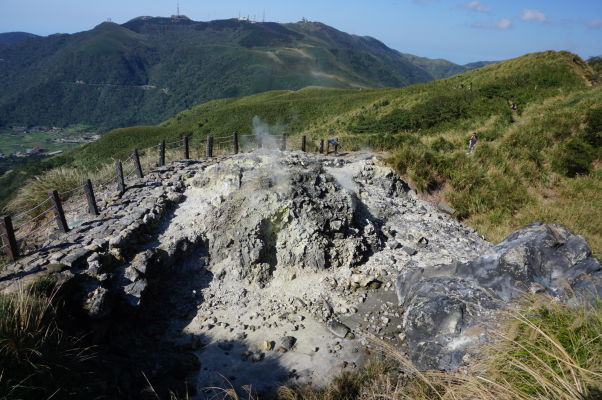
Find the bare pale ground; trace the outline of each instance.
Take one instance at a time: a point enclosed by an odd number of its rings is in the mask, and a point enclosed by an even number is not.
[[[175,290],[190,291],[197,300],[197,311],[184,320],[173,320],[169,336],[175,342],[192,348],[200,361],[201,369],[194,381],[199,391],[198,398],[209,398],[216,392],[202,390],[209,387],[249,386],[258,391],[265,391],[286,383],[310,383],[316,386],[324,386],[343,370],[361,367],[366,358],[367,338],[372,335],[399,342],[401,318],[392,282],[405,265],[418,264],[424,267],[455,261],[468,261],[489,245],[476,234],[411,194],[389,197],[371,187],[358,185],[354,180],[368,165],[375,167],[379,174],[387,174],[390,170],[368,154],[353,154],[347,161],[324,167],[324,173],[333,176],[341,188],[367,207],[376,218],[382,219],[387,229],[396,232],[387,239],[387,245],[358,268],[344,267],[314,271],[288,266],[276,266],[270,281],[264,286],[233,279],[219,279],[221,267],[210,262],[208,254],[200,252],[182,263],[180,270],[189,271],[192,278],[183,280]],[[213,172],[208,169],[202,174],[216,178],[204,187],[189,186],[185,192],[186,200],[176,209],[167,229],[158,239],[163,247],[189,231],[200,230],[212,211],[225,202],[233,192],[241,190],[242,177],[217,169]],[[429,247],[411,256],[399,248],[400,243],[414,246],[407,237],[429,237]],[[254,167],[241,155],[228,161],[256,168],[275,168],[273,157],[280,152],[262,152],[260,165]],[[357,275],[368,281],[377,279],[383,284],[377,289],[362,287],[354,292],[345,289]],[[328,328],[327,323],[333,316],[352,330],[345,338],[339,337]],[[280,339],[290,335],[296,339],[293,348],[282,352]],[[279,185],[289,185],[285,178]],[[258,195],[250,191],[247,196]]]

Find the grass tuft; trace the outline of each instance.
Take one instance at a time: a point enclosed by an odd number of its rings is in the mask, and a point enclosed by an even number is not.
[[[81,172],[74,168],[61,167],[47,171],[41,175],[29,179],[18,191],[15,197],[5,207],[8,212],[16,214],[23,212],[30,209],[43,202],[49,198],[49,193],[53,188],[60,193],[81,185],[84,178]]]
[[[79,365],[88,358],[88,349],[79,347],[75,341],[65,336],[58,327],[56,321],[57,316],[54,301],[57,290],[51,280],[46,279],[28,287],[20,287],[14,294],[0,294],[0,399],[36,399],[53,397],[64,398],[75,384]]]

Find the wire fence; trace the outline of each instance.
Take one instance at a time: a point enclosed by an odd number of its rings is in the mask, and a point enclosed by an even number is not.
[[[67,223],[67,229],[76,225],[86,219],[95,217],[87,207],[91,200],[88,196],[88,190],[92,192],[92,188],[106,196],[111,189],[118,190],[121,177],[129,183],[138,176],[137,162],[141,167],[141,171],[154,171],[160,164],[183,159],[195,150],[199,159],[205,157],[208,150],[214,156],[255,150],[261,148],[275,149],[300,148],[299,143],[305,143],[305,139],[295,139],[291,141],[286,135],[268,135],[242,134],[235,134],[210,138],[180,138],[170,142],[162,141],[155,145],[132,152],[127,158],[106,164],[90,172],[92,186],[87,189],[85,182],[57,193],[59,206],[54,203],[51,196],[28,209],[10,217],[12,228],[11,232],[1,234],[0,250],[7,251],[11,246],[8,236],[12,234],[19,247],[19,253],[36,244],[36,239],[43,237],[40,233],[51,233],[61,227],[52,220],[60,220],[59,212]],[[118,173],[118,162],[121,162],[121,173]]]

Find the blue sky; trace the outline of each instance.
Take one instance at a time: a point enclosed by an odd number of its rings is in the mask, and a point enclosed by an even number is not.
[[[348,33],[371,36],[400,51],[433,58],[445,58],[458,63],[463,63],[480,60],[499,60],[548,49],[572,51],[586,58],[602,54],[602,0],[482,0],[346,0],[258,0],[254,1],[234,0],[209,1],[203,0],[180,0],[181,13],[195,20],[221,19],[249,15],[261,19],[264,11],[268,21],[293,22],[305,17],[313,21],[320,21]],[[44,35],[60,32],[71,33],[90,29],[108,18],[120,24],[139,15],[168,16],[175,13],[177,0],[0,0],[0,32],[23,31]]]

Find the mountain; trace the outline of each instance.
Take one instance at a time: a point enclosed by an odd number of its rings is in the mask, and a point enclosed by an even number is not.
[[[489,236],[491,240],[499,240],[512,230],[536,220],[558,221],[586,236],[598,255],[602,254],[602,220],[590,217],[602,209],[602,165],[598,160],[602,160],[602,86],[595,84],[596,75],[588,64],[572,53],[548,51],[508,60],[444,79],[397,89],[387,88],[362,90],[309,87],[296,91],[271,91],[244,97],[223,99],[207,102],[182,112],[157,126],[139,126],[119,129],[106,133],[98,141],[74,148],[57,157],[15,171],[0,178],[0,196],[5,199],[26,181],[26,177],[52,167],[69,166],[79,171],[93,170],[107,163],[107,171],[111,171],[113,159],[126,159],[134,148],[145,149],[164,139],[170,142],[187,135],[193,136],[193,157],[203,153],[204,139],[207,135],[226,136],[237,130],[245,135],[258,130],[290,135],[288,145],[299,149],[301,135],[307,135],[309,151],[314,151],[320,138],[338,137],[342,151],[369,149],[388,152],[389,162],[420,191],[429,192],[431,198],[448,202],[456,211],[456,215]],[[473,132],[479,136],[474,155],[466,154],[468,141]],[[43,186],[39,199],[47,197],[47,187]],[[37,197],[22,193],[15,196],[26,199]],[[31,208],[34,204],[25,204],[14,210]],[[70,188],[56,187],[61,192]],[[36,184],[24,186],[25,191]]]
[[[483,61],[475,62],[463,65],[459,65],[444,59],[431,59],[410,54],[405,53],[401,53],[409,62],[425,70],[434,79],[440,79],[451,76],[471,70],[483,67],[487,65],[495,63],[495,61]]]
[[[8,45],[12,44],[17,43],[26,39],[38,37],[37,35],[29,33],[23,32],[10,32],[8,33],[0,33],[0,45]]]
[[[159,122],[184,109],[213,99],[240,96],[276,89],[297,90],[310,85],[345,88],[400,87],[464,71],[464,67],[440,60],[430,60],[402,54],[373,38],[350,35],[318,22],[278,23],[255,23],[233,19],[204,22],[193,21],[185,17],[173,18],[140,17],[123,24],[103,23],[91,30],[70,35],[60,34],[35,38],[0,47],[0,84],[5,89],[0,94],[0,125],[66,125],[80,123],[106,128]],[[444,63],[445,69],[430,65]]]

